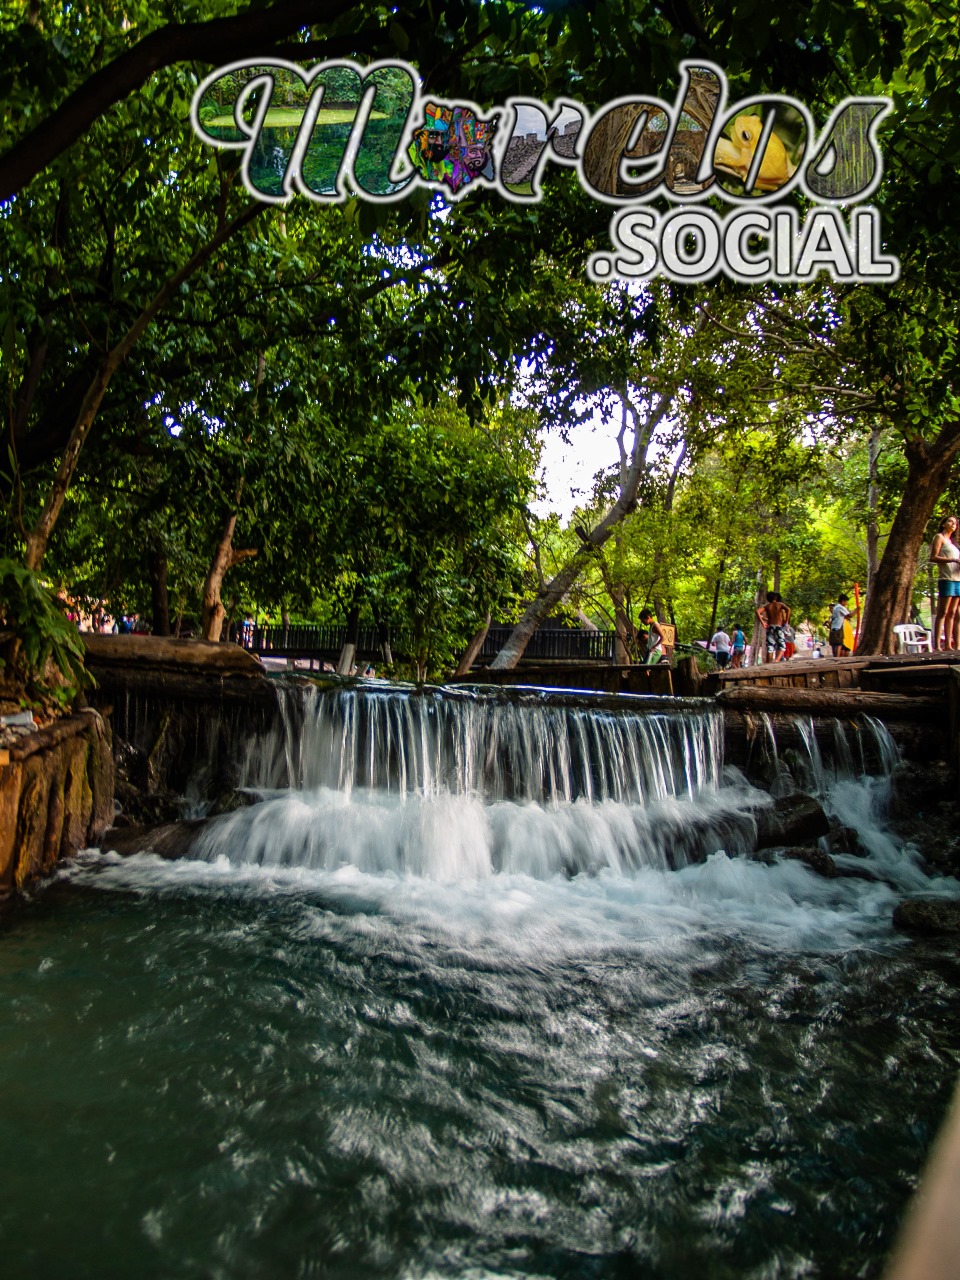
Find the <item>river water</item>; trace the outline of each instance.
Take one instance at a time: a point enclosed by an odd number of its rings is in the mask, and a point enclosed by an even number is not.
[[[743,857],[766,797],[723,764],[717,721],[705,714],[607,713],[589,707],[388,693],[289,694],[281,731],[243,741],[238,777],[261,801],[213,822],[199,848],[183,861],[89,853],[0,924],[0,1253],[4,1277],[700,1277],[877,1276],[952,1089],[960,1054],[960,962],[943,950],[904,939],[890,928],[892,905],[911,892],[957,894],[958,884],[929,880],[883,826],[882,805],[891,746],[875,725],[851,729],[792,764],[860,834],[868,856],[840,859],[880,878],[822,880],[797,861],[768,865]]]

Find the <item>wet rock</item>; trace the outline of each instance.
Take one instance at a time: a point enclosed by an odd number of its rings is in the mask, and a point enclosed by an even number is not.
[[[786,848],[782,854],[783,858],[801,861],[824,878],[836,878],[840,873],[836,863],[830,855],[817,847],[809,846]]]
[[[891,778],[891,791],[890,812],[893,819],[912,821],[922,817],[940,802],[953,796],[956,790],[954,774],[949,763],[941,759],[922,763],[902,761],[894,768]]]
[[[845,854],[858,857],[867,857],[870,851],[864,846],[856,829],[833,822],[828,838],[832,854]]]
[[[263,797],[259,792],[244,788],[236,788],[218,796],[210,807],[208,816],[212,817],[232,813],[261,802]]]
[[[111,827],[105,834],[100,847],[105,852],[115,852],[123,856],[146,852],[153,853],[165,858],[172,859],[188,856],[195,846],[198,836],[207,824],[206,818],[161,824],[147,827],[139,826]]]
[[[772,806],[759,810],[756,815],[757,824],[756,849],[777,846],[789,847],[806,844],[829,833],[830,823],[820,803],[813,797],[800,793],[777,798]]]
[[[890,824],[897,835],[915,846],[928,866],[940,874],[960,875],[960,804],[955,800],[940,797],[908,816],[901,817]]]
[[[936,898],[913,898],[901,902],[894,911],[893,918],[894,926],[906,932],[924,936],[960,935],[960,901],[956,900]]]
[[[842,878],[858,879],[873,883],[880,882],[888,884],[892,888],[896,888],[894,882],[878,875],[865,867],[852,867],[837,865],[837,877]]]
[[[181,799],[174,792],[167,790],[159,794],[149,794],[141,791],[119,776],[116,783],[116,798],[120,802],[124,816],[131,822],[143,828],[177,820],[183,811]]]
[[[749,860],[769,866],[776,865],[779,860],[779,852],[773,849],[760,849],[749,852],[746,856]]]

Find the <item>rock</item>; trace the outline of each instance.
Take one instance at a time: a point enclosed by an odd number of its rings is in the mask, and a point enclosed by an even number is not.
[[[188,856],[192,850],[200,833],[207,824],[205,818],[171,823],[164,823],[150,827],[127,826],[122,828],[112,827],[104,834],[100,847],[105,852],[115,852],[123,856],[146,852],[153,853],[165,858],[172,859]]]
[[[805,844],[827,834],[830,829],[830,823],[820,803],[813,797],[800,793],[795,793],[775,800],[774,804],[757,812],[757,825],[756,848],[760,849],[776,846],[792,846]]]
[[[865,867],[851,867],[837,866],[837,874],[839,878],[852,878],[874,883],[879,882],[885,883],[895,890],[896,886],[892,881],[878,875]]]
[[[209,809],[208,816],[213,817],[231,813],[243,808],[252,806],[263,801],[260,793],[244,788],[236,788],[218,796]]]
[[[960,901],[953,899],[929,898],[912,898],[899,903],[893,914],[893,925],[903,931],[923,936],[960,935]]]
[[[264,669],[258,658],[235,644],[159,636],[98,634],[85,632],[80,635],[87,654],[87,665],[112,664],[133,667],[169,668],[243,677],[264,678]]]
[[[828,837],[832,854],[845,854],[860,857],[868,856],[869,851],[862,843],[856,829],[834,822]]]
[[[953,772],[949,763],[942,760],[933,760],[925,763],[902,761],[894,768],[891,778],[891,816],[896,819],[914,820],[943,800],[952,797],[956,790]]]
[[[953,799],[938,797],[910,814],[898,818],[890,824],[897,835],[915,845],[926,863],[941,873],[960,875],[960,805]]]
[[[802,861],[813,870],[825,878],[835,878],[841,874],[833,858],[827,853],[818,848],[810,846],[799,846],[785,849],[782,854],[783,858]]]

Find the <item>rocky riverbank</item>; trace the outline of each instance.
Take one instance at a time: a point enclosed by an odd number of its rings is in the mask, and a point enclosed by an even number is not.
[[[98,844],[114,817],[114,773],[111,737],[108,723],[96,710],[88,709],[44,727],[21,735],[3,750],[5,759],[0,765],[0,900],[24,889],[30,882],[51,871],[59,859],[66,858],[86,847]]]

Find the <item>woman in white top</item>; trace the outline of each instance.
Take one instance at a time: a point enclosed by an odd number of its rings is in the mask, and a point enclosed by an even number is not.
[[[955,516],[948,516],[941,523],[940,528],[931,545],[930,560],[938,565],[938,603],[934,628],[934,649],[951,650],[960,648],[960,549],[954,541],[959,526]]]

